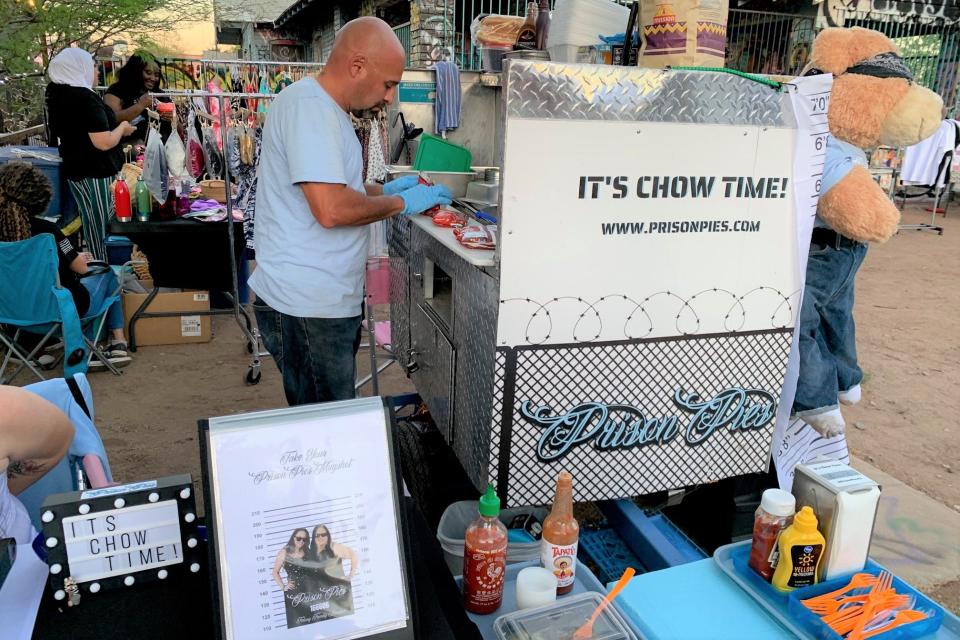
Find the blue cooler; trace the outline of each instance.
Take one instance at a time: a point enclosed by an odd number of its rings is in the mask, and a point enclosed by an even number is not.
[[[15,145],[11,146],[0,147],[0,165],[13,161],[22,161],[32,165],[46,175],[53,185],[53,195],[45,216],[55,218],[62,215],[65,202],[63,196],[65,191],[70,198],[69,187],[65,180],[61,182],[59,153],[57,148],[52,147],[24,146]],[[19,157],[13,153],[14,149],[34,151],[57,157],[56,162],[28,156]]]
[[[129,239],[123,236],[117,236],[111,235],[106,238],[105,243],[108,256],[108,261],[110,265],[122,265],[130,261],[132,252],[133,244]]]

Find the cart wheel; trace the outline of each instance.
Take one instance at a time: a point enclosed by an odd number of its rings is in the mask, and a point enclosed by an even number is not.
[[[251,367],[248,371],[246,375],[246,384],[251,386],[259,383],[261,378],[261,373],[258,366],[257,368]]]

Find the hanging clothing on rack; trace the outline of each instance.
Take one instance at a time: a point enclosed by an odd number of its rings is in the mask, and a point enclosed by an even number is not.
[[[237,193],[236,206],[243,211],[243,235],[248,249],[253,250],[253,227],[257,196],[257,164],[260,159],[260,148],[263,132],[263,127],[250,127],[243,125],[239,127],[231,127],[228,137],[227,156],[230,166],[230,175],[237,180]]]
[[[261,148],[263,127],[257,127],[254,132],[252,150],[253,154],[251,166],[244,165],[238,173],[240,179],[238,183],[237,200],[238,206],[244,211],[243,225],[246,247],[250,252],[254,252],[254,223],[257,186],[257,170]]]
[[[200,134],[197,129],[197,118],[194,110],[191,104],[189,110],[187,132],[187,167],[190,174],[194,179],[198,179],[202,177],[205,171],[206,163],[202,139]]]
[[[387,175],[386,161],[387,151],[386,145],[387,137],[386,120],[382,117],[378,117],[370,121],[370,134],[367,152],[365,158],[365,179],[368,181],[381,182],[385,180]]]
[[[223,157],[220,150],[215,132],[212,127],[206,125],[202,127],[203,135],[203,150],[205,162],[206,172],[211,178],[218,179],[223,178]]]

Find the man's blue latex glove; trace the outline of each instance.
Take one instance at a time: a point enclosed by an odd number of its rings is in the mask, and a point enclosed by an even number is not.
[[[419,177],[416,175],[407,175],[385,183],[383,186],[383,195],[389,196],[394,195],[418,185],[419,181]]]
[[[452,201],[452,195],[446,186],[440,185],[429,186],[423,185],[418,185],[397,194],[404,202],[403,215],[413,215],[427,210],[439,205],[449,205]]]

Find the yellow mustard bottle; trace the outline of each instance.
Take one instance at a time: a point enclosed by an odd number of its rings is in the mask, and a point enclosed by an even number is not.
[[[771,583],[779,591],[791,591],[797,588],[813,585],[819,582],[819,568],[825,545],[825,539],[817,529],[818,521],[811,507],[805,506],[794,516],[793,524],[781,532],[779,540],[779,558]]]

